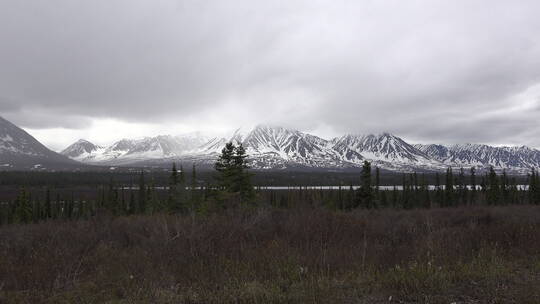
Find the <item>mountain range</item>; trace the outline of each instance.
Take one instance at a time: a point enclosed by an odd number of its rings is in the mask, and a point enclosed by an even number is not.
[[[497,147],[480,144],[430,145],[411,144],[396,136],[388,133],[364,135],[346,135],[328,140],[314,135],[295,130],[277,126],[260,125],[246,132],[238,130],[228,137],[208,137],[198,133],[175,136],[159,136],[140,139],[124,139],[106,147],[95,145],[85,140],[80,140],[60,153],[75,160],[90,164],[119,165],[169,164],[173,161],[183,161],[211,165],[227,142],[242,143],[246,149],[249,156],[251,166],[256,169],[314,169],[335,170],[354,169],[359,167],[367,160],[384,169],[395,171],[432,170],[443,170],[449,167],[476,167],[481,170],[492,166],[499,170],[505,169],[510,172],[527,172],[532,168],[540,168],[540,151],[529,147]]]
[[[452,145],[426,144],[411,144],[396,136],[388,133],[364,135],[349,134],[331,139],[326,139],[300,131],[277,126],[260,125],[248,131],[238,130],[227,137],[216,137],[206,136],[200,133],[193,133],[175,136],[163,135],[138,139],[123,139],[107,146],[101,146],[82,139],[74,143],[59,153],[51,151],[26,132],[4,119],[0,118],[0,169],[24,169],[47,168],[62,169],[86,166],[169,166],[173,161],[197,164],[210,167],[218,156],[221,150],[227,142],[242,143],[246,149],[249,156],[250,166],[255,169],[339,170],[357,170],[366,159],[382,169],[394,171],[435,171],[444,170],[448,167],[475,167],[481,170],[492,166],[497,169],[517,173],[526,173],[532,168],[540,168],[540,151],[526,146],[516,147],[497,147],[480,144],[458,144]]]

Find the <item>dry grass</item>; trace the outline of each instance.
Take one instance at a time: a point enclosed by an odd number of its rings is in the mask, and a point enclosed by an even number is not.
[[[0,303],[340,303],[441,303],[540,303],[540,208],[531,206],[491,207],[402,211],[396,210],[362,211],[339,213],[316,209],[274,210],[270,209],[238,210],[225,214],[200,217],[157,215],[113,218],[101,217],[86,221],[63,222],[57,221],[21,226],[16,225],[0,227]]]

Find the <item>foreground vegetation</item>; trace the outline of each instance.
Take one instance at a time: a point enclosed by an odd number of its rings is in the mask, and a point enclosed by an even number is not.
[[[381,303],[385,302],[416,303],[540,303],[540,206],[507,206],[502,207],[466,207],[424,210],[358,210],[348,213],[308,207],[285,210],[273,208],[242,208],[208,216],[170,215],[161,214],[111,217],[107,215],[98,215],[86,220],[73,221],[57,220],[25,225],[15,224],[0,228],[0,302],[5,303],[337,303]]]

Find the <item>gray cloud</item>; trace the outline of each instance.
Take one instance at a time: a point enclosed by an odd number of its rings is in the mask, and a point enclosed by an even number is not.
[[[515,110],[516,104],[539,99],[535,92],[518,99],[524,92],[540,83],[540,20],[537,16],[540,6],[538,1],[383,1],[275,1],[115,0],[109,1],[57,0],[53,6],[45,1],[9,0],[0,3],[0,67],[0,109],[2,113],[19,124],[32,128],[87,128],[93,118],[114,118],[131,122],[158,123],[181,120],[204,122],[208,113],[225,111],[220,120],[231,125],[268,122],[309,130],[325,125],[339,132],[359,133],[388,131],[419,141],[451,142],[522,143],[540,146],[540,130],[533,107]],[[492,113],[495,109],[505,114]]]

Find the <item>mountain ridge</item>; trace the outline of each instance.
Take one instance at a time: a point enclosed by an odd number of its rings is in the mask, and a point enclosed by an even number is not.
[[[70,169],[79,164],[77,162],[65,156],[50,150],[27,132],[0,116],[0,168],[5,169]]]
[[[216,159],[224,145],[228,142],[242,143],[246,147],[253,169],[284,169],[297,167],[339,169],[360,167],[365,159],[382,168],[395,171],[432,170],[443,170],[448,167],[468,167],[487,168],[492,165],[497,169],[528,173],[531,167],[540,168],[540,151],[526,146],[506,147],[496,147],[480,144],[457,144],[451,145],[429,144],[410,144],[399,137],[387,132],[376,134],[348,134],[328,140],[305,132],[273,125],[258,125],[244,134],[239,128],[230,137],[207,137],[199,134],[186,140],[187,136],[179,136],[163,135],[136,140],[121,140],[106,148],[101,156],[96,154],[94,158],[83,160],[89,163],[116,165],[150,162],[155,163],[182,160],[211,164]],[[121,152],[107,156],[107,150]],[[184,139],[183,145],[178,143]],[[153,145],[148,142],[160,143]]]
[[[329,140],[298,130],[272,125],[259,125],[250,130],[238,129],[228,137],[210,137],[197,132],[180,135],[161,135],[136,139],[122,139],[106,146],[97,145],[85,139],[80,139],[59,153],[50,150],[21,128],[0,117],[0,169],[56,169],[80,167],[88,165],[107,166],[164,166],[173,161],[185,161],[211,166],[219,155],[221,150],[228,141],[244,145],[248,154],[251,167],[255,169],[266,169],[347,170],[361,167],[364,160],[372,162],[374,166],[393,171],[439,171],[451,167],[475,167],[479,169],[493,167],[497,170],[505,170],[516,173],[530,172],[531,168],[540,169],[540,150],[525,146],[507,146],[499,147],[472,143],[445,145],[437,144],[411,144],[399,137],[387,132],[376,134],[347,134]]]

